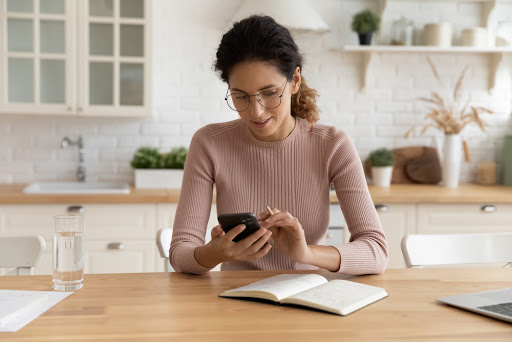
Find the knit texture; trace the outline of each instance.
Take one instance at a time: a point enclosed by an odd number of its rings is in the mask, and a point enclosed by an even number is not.
[[[369,274],[382,273],[385,269],[388,259],[386,239],[367,187],[362,165],[354,145],[349,136],[338,128],[317,124],[311,129],[311,123],[297,117],[295,127],[288,137],[281,141],[267,142],[256,139],[242,120],[207,125],[198,130],[193,137],[185,165],[184,177],[174,223],[172,242],[170,248],[170,262],[176,271],[199,274],[211,270],[197,263],[194,254],[196,248],[205,244],[205,236],[212,202],[213,188],[215,183],[217,214],[252,212],[257,215],[266,210],[266,205],[277,208],[282,211],[286,210],[298,219],[304,230],[308,245],[324,245],[329,223],[329,202],[330,183],[334,184],[338,200],[351,235],[349,243],[336,246],[341,256],[339,272],[349,274]],[[318,269],[314,266],[298,263],[279,252],[278,248],[272,248],[266,256],[256,260],[240,262],[224,262],[220,270],[295,270]]]

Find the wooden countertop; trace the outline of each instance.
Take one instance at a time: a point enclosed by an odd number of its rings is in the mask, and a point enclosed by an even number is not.
[[[282,305],[274,305],[255,301],[239,300],[217,297],[221,292],[283,273],[283,271],[232,271],[212,272],[198,276],[179,273],[85,274],[84,287],[51,308],[19,331],[0,334],[0,341],[18,342],[63,341],[188,341],[247,341],[294,341],[424,341],[504,341],[511,342],[512,324],[438,303],[435,298],[462,293],[493,290],[509,287],[512,276],[512,269],[502,268],[427,269],[388,269],[384,274],[352,277],[352,281],[385,288],[389,296],[347,316],[342,317],[317,311]],[[17,276],[13,277],[0,277],[0,289],[33,290],[51,291],[51,276]],[[330,280],[348,278],[341,274],[316,271]],[[287,271],[284,273],[307,273],[311,272]]]
[[[457,188],[451,189],[436,185],[393,185],[388,188],[369,187],[374,203],[403,203],[407,204],[422,203],[448,203],[459,204],[467,203],[512,204],[512,187],[500,185],[486,186],[471,184],[463,184]],[[24,185],[20,184],[8,185],[6,184],[0,185],[0,204],[53,204],[86,203],[104,204],[115,203],[119,204],[140,203],[178,203],[180,190],[164,189],[140,189],[132,188],[130,194],[26,194],[22,192]],[[336,204],[337,200],[335,193],[331,192],[330,201]]]

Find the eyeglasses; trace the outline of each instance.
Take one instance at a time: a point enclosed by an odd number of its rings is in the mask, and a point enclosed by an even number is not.
[[[249,108],[250,102],[250,97],[255,96],[259,104],[268,109],[273,109],[278,107],[281,103],[281,99],[284,93],[288,80],[287,80],[280,95],[277,92],[273,91],[264,90],[259,93],[254,95],[250,95],[243,93],[234,93],[228,95],[229,89],[227,90],[225,99],[230,109],[240,112],[244,111]]]

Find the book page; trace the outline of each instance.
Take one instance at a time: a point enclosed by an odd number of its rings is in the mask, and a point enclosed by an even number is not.
[[[378,300],[387,296],[385,289],[364,284],[343,280],[333,280],[329,282],[281,300],[282,303],[287,303],[304,305],[342,315],[345,315]]]
[[[63,299],[72,294],[73,292],[39,291],[0,290],[0,332],[15,332],[36,318],[41,314]]]
[[[255,297],[273,300],[278,300],[306,290],[319,285],[327,283],[327,279],[317,274],[284,274],[272,277],[235,289],[226,291],[220,295],[232,297],[236,296],[251,297]],[[264,292],[272,294],[276,298],[270,298],[266,296],[258,296],[253,294],[258,292]]]

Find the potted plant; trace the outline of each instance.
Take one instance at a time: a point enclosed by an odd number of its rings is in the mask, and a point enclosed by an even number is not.
[[[464,76],[469,67],[466,66],[461,73],[456,81],[454,89],[447,89],[448,96],[442,96],[440,91],[433,91],[431,97],[422,97],[418,100],[428,103],[430,107],[426,116],[427,123],[423,125],[421,132],[422,135],[430,128],[434,128],[438,129],[444,133],[444,144],[442,156],[442,174],[443,184],[445,187],[454,188],[458,186],[459,182],[463,146],[467,162],[469,159],[469,153],[465,141],[463,141],[460,133],[464,129],[466,125],[473,123],[478,125],[482,131],[485,131],[486,124],[481,117],[482,114],[492,114],[493,110],[480,106],[470,106],[471,99],[462,102],[461,90]],[[446,88],[441,80],[440,74],[430,58],[426,57],[433,74],[442,88]],[[405,137],[409,137],[417,128],[414,126],[406,132]]]
[[[389,187],[391,183],[392,174],[393,172],[394,156],[393,152],[385,148],[383,148],[372,151],[369,156],[369,162],[371,167],[372,173],[372,177],[375,186],[382,187]]]
[[[379,30],[380,21],[379,17],[369,10],[364,10],[357,13],[353,17],[351,27],[354,32],[358,33],[360,45],[370,45],[371,41],[372,33]]]
[[[183,171],[188,150],[184,147],[173,148],[170,152],[161,154],[156,148],[148,147],[140,147],[135,153],[130,165],[135,169],[135,188],[167,188],[180,189],[183,178]]]

